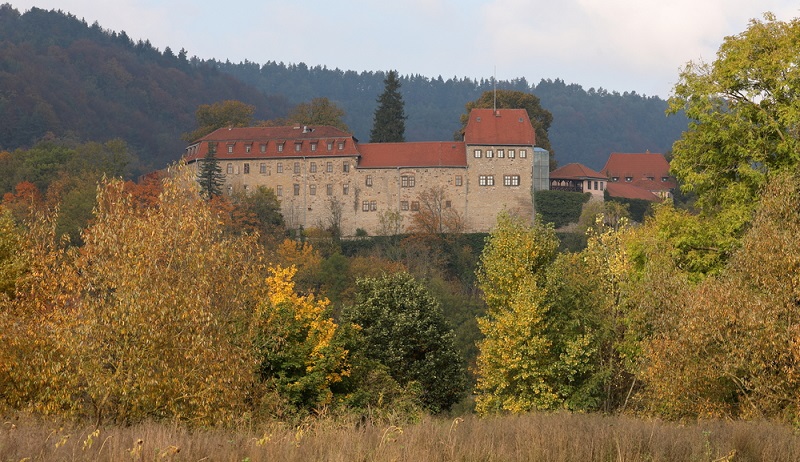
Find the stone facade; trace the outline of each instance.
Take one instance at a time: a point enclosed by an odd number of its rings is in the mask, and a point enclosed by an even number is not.
[[[332,127],[259,127],[219,129],[187,147],[185,158],[190,165],[198,165],[209,148],[214,149],[225,178],[224,191],[229,194],[251,191],[260,186],[271,187],[278,197],[286,225],[291,228],[329,227],[335,222],[345,236],[354,235],[359,228],[373,235],[411,231],[416,214],[425,213],[437,216],[447,224],[440,231],[487,232],[494,226],[497,214],[502,210],[533,218],[532,190],[547,189],[548,152],[535,147],[535,135],[525,110],[472,110],[462,142],[380,143],[359,143],[353,136]]]

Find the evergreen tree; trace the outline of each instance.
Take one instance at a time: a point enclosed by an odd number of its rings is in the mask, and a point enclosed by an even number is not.
[[[405,142],[405,119],[407,118],[404,111],[404,103],[401,95],[399,89],[401,85],[396,71],[389,71],[384,81],[385,87],[384,91],[378,99],[378,107],[375,112],[374,117],[373,127],[370,134],[370,142],[378,143],[387,142]]]
[[[216,143],[209,143],[207,152],[200,165],[200,170],[198,176],[198,181],[200,185],[200,191],[202,196],[208,200],[222,193],[222,186],[224,182],[224,176],[216,156]]]

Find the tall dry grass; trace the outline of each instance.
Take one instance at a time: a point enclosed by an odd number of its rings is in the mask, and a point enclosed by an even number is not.
[[[800,461],[800,441],[793,427],[771,422],[730,422],[712,421],[681,425],[654,420],[559,413],[501,417],[481,419],[471,416],[453,419],[431,418],[409,426],[361,426],[349,421],[325,419],[294,427],[278,424],[237,430],[214,429],[198,430],[176,425],[151,423],[127,427],[62,426],[55,422],[22,417],[6,421],[0,430],[0,461],[364,461],[705,461]]]

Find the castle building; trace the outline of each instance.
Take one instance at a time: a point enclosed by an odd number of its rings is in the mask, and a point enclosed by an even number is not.
[[[535,146],[535,132],[525,109],[473,109],[461,141],[386,143],[361,143],[351,134],[330,126],[303,126],[222,128],[207,135],[186,147],[185,160],[190,165],[198,166],[210,148],[214,149],[225,178],[224,193],[249,192],[261,186],[271,187],[281,202],[281,210],[288,228],[327,228],[336,225],[345,237],[354,235],[359,228],[373,235],[407,232],[423,223],[433,227],[432,232],[487,232],[495,225],[497,214],[503,210],[533,219],[532,192],[549,188],[549,152]]]

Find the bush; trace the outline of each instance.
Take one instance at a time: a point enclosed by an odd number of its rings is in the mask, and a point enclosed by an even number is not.
[[[589,200],[591,196],[589,193],[583,193],[560,191],[552,191],[547,190],[535,192],[534,196],[535,208],[536,213],[540,215],[543,223],[552,223],[556,229],[567,225],[571,223],[577,223],[580,217],[583,204]]]

